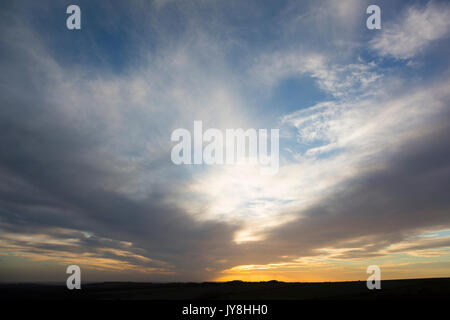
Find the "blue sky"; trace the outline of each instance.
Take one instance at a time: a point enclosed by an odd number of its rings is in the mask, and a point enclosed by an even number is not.
[[[4,132],[2,139],[0,211],[1,281],[61,280],[66,263],[80,264],[89,280],[211,280],[220,279],[345,280],[361,278],[372,261],[383,264],[387,277],[447,276],[450,220],[448,143],[449,95],[449,4],[444,1],[200,1],[78,1],[82,14],[82,30],[70,31],[65,26],[67,1],[4,1],[1,6],[1,122]],[[170,160],[172,130],[182,127],[192,129],[193,120],[202,120],[206,128],[280,128],[280,170],[275,176],[262,176],[252,166],[175,166]],[[381,8],[382,30],[366,29],[366,6],[377,3]]]

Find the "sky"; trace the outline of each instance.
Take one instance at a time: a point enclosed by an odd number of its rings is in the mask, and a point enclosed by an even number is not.
[[[280,1],[157,0],[153,1],[3,1],[0,9],[0,282],[34,282],[65,281],[67,265],[80,265],[83,281],[216,281],[241,280],[320,281],[365,280],[368,265],[379,265],[383,279],[438,277],[450,277],[450,40],[450,4],[446,1],[366,1],[362,0]],[[257,167],[250,165],[175,165],[171,160],[171,133],[178,128],[192,129],[194,120],[202,120],[204,128],[276,128],[280,130],[280,166],[277,175],[261,175]],[[81,30],[66,29],[66,7],[76,3],[81,9]],[[381,8],[381,30],[368,30],[366,8],[373,3]]]

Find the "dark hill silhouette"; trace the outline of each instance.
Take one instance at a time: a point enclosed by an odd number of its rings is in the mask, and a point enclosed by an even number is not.
[[[387,300],[410,299],[450,299],[450,278],[433,278],[427,279],[382,280],[382,290],[368,290],[364,281],[309,283],[291,282],[282,282],[274,280],[266,282],[246,282],[237,280],[228,282],[178,283],[154,283],[114,282],[82,284],[82,290],[68,290],[65,285],[21,284],[0,284],[0,299],[9,300],[33,299],[40,300],[54,299],[58,300],[75,299],[88,300],[107,299],[116,300],[120,299],[159,300],[232,300],[250,299],[275,300],[307,300],[311,299],[320,300],[371,300],[376,299]]]

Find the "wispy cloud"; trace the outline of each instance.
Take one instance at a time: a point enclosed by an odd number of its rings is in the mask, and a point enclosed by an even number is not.
[[[341,97],[345,95],[353,94],[358,91],[365,90],[383,76],[376,72],[374,63],[355,63],[344,65],[340,65],[329,61],[328,57],[320,54],[312,54],[305,52],[300,48],[298,49],[285,52],[276,52],[264,55],[259,58],[257,64],[253,67],[252,72],[258,80],[267,85],[272,86],[282,80],[292,77],[309,77],[314,78],[320,88],[336,97]]]
[[[397,21],[388,23],[384,26],[380,35],[375,37],[370,43],[371,47],[383,56],[390,56],[400,59],[408,59],[425,50],[427,46],[436,40],[447,37],[450,30],[450,22],[448,18],[450,14],[450,6],[446,4],[430,2],[422,7],[412,7],[407,9],[400,17]]]

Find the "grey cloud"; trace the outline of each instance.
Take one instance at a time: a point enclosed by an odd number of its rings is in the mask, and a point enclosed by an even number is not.
[[[446,122],[434,123],[435,128],[433,132],[413,142],[403,145],[387,162],[384,168],[360,176],[344,183],[334,192],[306,211],[300,212],[297,220],[269,232],[264,243],[265,250],[280,257],[285,255],[294,256],[317,255],[320,248],[363,248],[345,253],[342,258],[375,256],[390,245],[406,239],[411,236],[433,229],[446,228],[450,227],[450,198],[447,193],[450,188],[450,127]],[[260,258],[263,263],[273,262],[273,258],[262,254]],[[263,247],[256,244],[249,247],[249,251],[259,252]],[[442,120],[448,118],[448,110]]]
[[[180,181],[179,170],[170,161],[169,153],[146,159],[144,166],[130,172],[122,169],[130,162],[124,162],[119,152],[110,146],[111,139],[120,137],[121,131],[111,138],[109,124],[94,111],[98,106],[94,103],[90,106],[94,112],[81,108],[79,112],[88,112],[85,119],[74,108],[77,102],[85,103],[75,95],[70,95],[70,89],[83,88],[83,84],[71,82],[69,71],[52,59],[28,29],[18,28],[18,39],[2,39],[7,57],[2,60],[0,124],[2,128],[0,160],[0,221],[2,230],[25,236],[48,232],[49,228],[64,228],[91,232],[95,235],[89,239],[77,234],[78,244],[70,249],[74,253],[95,252],[102,247],[120,249],[120,241],[130,242],[139,254],[174,266],[177,279],[205,279],[205,267],[214,265],[216,256],[227,256],[232,242],[232,235],[238,226],[217,222],[197,222],[173,201]],[[69,248],[64,245],[8,240],[10,245],[23,245],[31,253],[62,252]],[[119,187],[128,185],[142,173],[149,182],[145,196],[136,199],[121,191]],[[170,144],[169,131],[160,131],[164,124],[157,120],[147,124],[147,130],[158,148],[158,138],[164,136]],[[136,147],[144,149],[149,141],[129,139]],[[31,48],[21,47],[22,41],[30,41]],[[165,175],[163,180],[159,175],[162,171]],[[76,74],[73,79],[81,81]],[[57,94],[68,94],[60,98]],[[55,234],[56,240],[62,236]],[[69,84],[69,90],[63,90]]]

